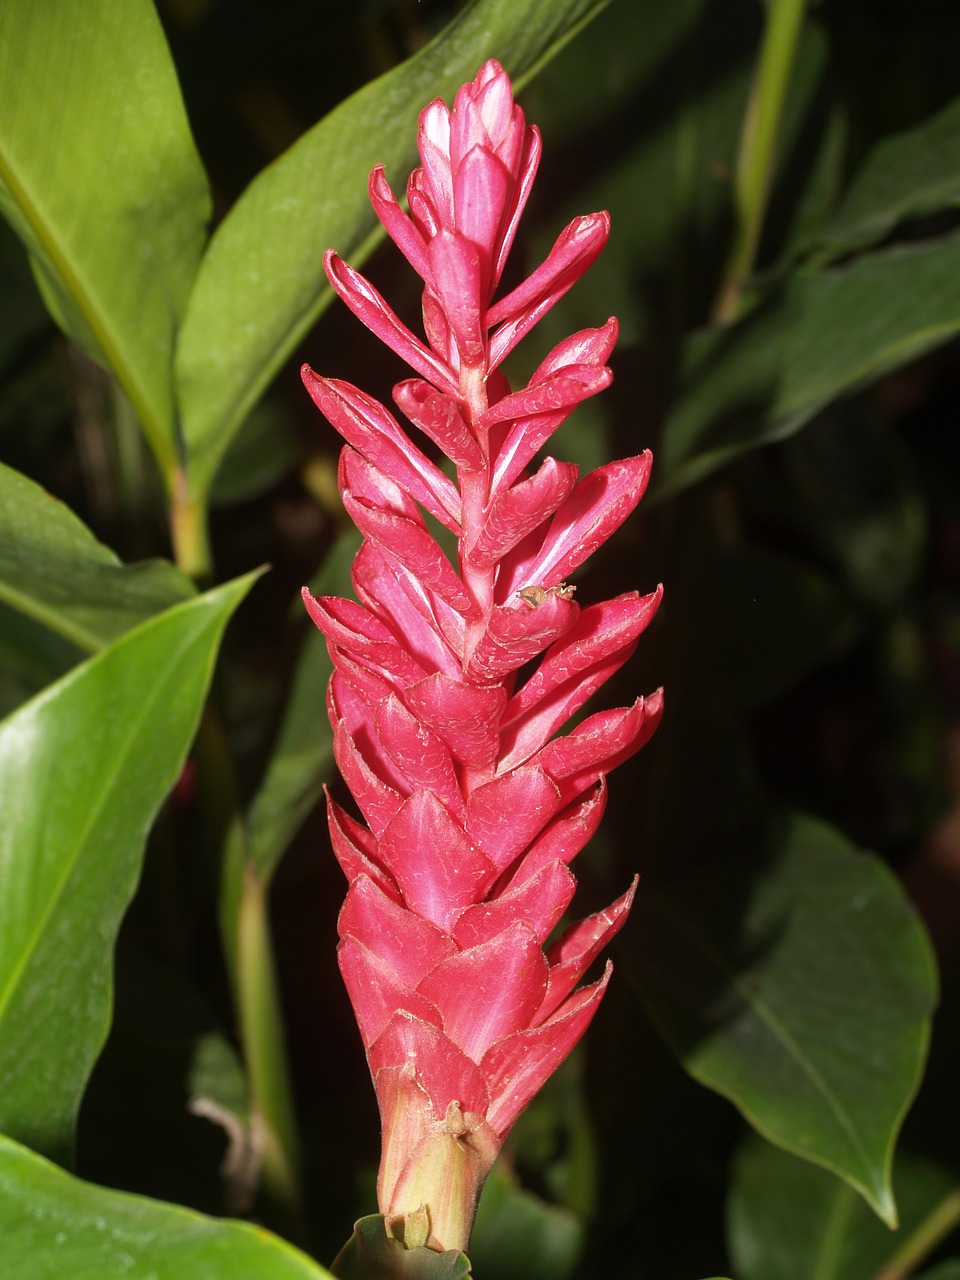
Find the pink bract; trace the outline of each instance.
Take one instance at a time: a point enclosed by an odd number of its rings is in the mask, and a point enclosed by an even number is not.
[[[370,176],[370,199],[387,232],[423,281],[424,341],[403,324],[372,285],[330,251],[324,260],[330,282],[352,311],[418,375],[394,388],[397,407],[457,469],[454,484],[385,406],[349,384],[302,369],[308,393],[346,441],[339,472],[343,503],[365,538],[352,570],[356,601],[303,594],[309,614],[326,637],[335,670],[327,695],[337,762],[364,821],[329,800],[330,838],[350,886],[339,921],[340,966],[359,1024],[381,1112],[383,1145],[377,1194],[389,1228],[402,1237],[407,1215],[426,1213],[431,1247],[465,1249],[481,1184],[519,1113],[583,1035],[610,979],[610,963],[597,981],[577,987],[586,970],[626,920],[636,884],[610,907],[555,934],[576,890],[570,864],[597,828],[606,801],[605,775],[648,741],[662,714],[660,692],[622,709],[594,712],[561,738],[557,732],[629,657],[661,598],[632,593],[581,608],[566,580],[630,515],[648,483],[650,454],[613,462],[581,478],[575,466],[547,457],[531,472],[533,458],[577,404],[609,384],[616,320],[559,343],[524,388],[512,392],[497,366],[597,257],[610,231],[606,212],[580,217],[563,230],[545,261],[504,297],[495,297],[541,155],[540,137],[515,103],[507,73],[492,59],[458,93],[451,111],[438,99],[420,114],[420,166],[409,178],[405,213],[378,165]],[[459,542],[455,568],[431,534],[424,512],[445,526]],[[520,685],[517,672],[542,654],[539,667]]]

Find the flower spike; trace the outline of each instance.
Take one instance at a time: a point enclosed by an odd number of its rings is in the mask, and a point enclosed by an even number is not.
[[[608,909],[568,926],[552,941],[577,887],[569,865],[597,829],[606,801],[605,775],[648,741],[663,711],[660,691],[623,709],[595,711],[564,736],[560,730],[628,659],[656,611],[661,592],[583,603],[567,579],[632,513],[650,477],[650,453],[608,464],[587,475],[549,456],[530,469],[543,444],[577,404],[608,386],[617,321],[576,333],[555,346],[525,387],[512,390],[497,365],[596,259],[610,231],[606,212],[576,219],[561,234],[543,264],[503,297],[495,297],[541,155],[540,135],[525,120],[505,71],[492,59],[457,94],[451,110],[438,99],[420,113],[420,166],[407,182],[408,213],[401,208],[380,165],[369,175],[370,200],[386,231],[423,282],[424,341],[402,323],[376,289],[330,250],[324,260],[331,284],[360,320],[415,371],[393,391],[398,410],[457,468],[454,484],[384,406],[350,384],[302,370],[308,393],[345,441],[339,473],[344,505],[365,538],[352,572],[358,602],[303,595],[308,612],[326,638],[334,668],[328,695],[337,763],[364,821],[328,800],[331,840],[350,887],[339,920],[339,962],[361,1032],[380,1109],[383,1145],[377,1195],[389,1228],[402,1238],[407,1214],[428,1225],[428,1245],[440,1250],[466,1248],[479,1190],[518,1115],[585,1032],[609,982],[611,966],[591,985],[576,985],[628,916],[637,881]],[[456,566],[435,540],[421,509],[458,539]],[[521,668],[539,658],[537,669],[521,681]]]

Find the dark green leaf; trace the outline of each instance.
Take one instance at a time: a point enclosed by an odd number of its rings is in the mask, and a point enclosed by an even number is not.
[[[249,817],[249,851],[264,881],[268,881],[286,848],[317,801],[333,766],[333,738],[326,712],[326,688],[332,669],[324,638],[313,624],[309,622],[278,738],[263,781],[252,804]],[[359,547],[360,537],[352,530],[339,538],[310,586],[314,594],[350,595],[350,566]]]
[[[899,1156],[894,1167],[894,1183],[900,1214],[899,1230],[893,1233],[874,1216],[849,1185],[753,1136],[745,1142],[735,1162],[728,1214],[728,1230],[731,1255],[741,1280],[834,1280],[870,1280],[894,1260],[943,1205],[957,1202],[960,1184],[952,1174],[913,1158]],[[934,1238],[927,1243],[928,1254],[940,1240]]]
[[[488,1177],[483,1189],[470,1242],[470,1259],[478,1275],[494,1277],[498,1280],[565,1280],[573,1274],[582,1254],[584,1238],[584,1222],[579,1216],[563,1206],[550,1204],[534,1194],[517,1186],[498,1163]]]
[[[329,1280],[329,1273],[293,1247],[256,1225],[209,1218],[184,1208],[97,1187],[73,1177],[7,1138],[0,1137],[0,1247],[5,1275],[12,1280],[105,1280],[122,1275],[126,1280],[286,1280]]]
[[[952,1259],[941,1264],[930,1271],[926,1271],[917,1276],[916,1280],[960,1280],[960,1259]]]
[[[737,857],[725,852],[712,873],[683,874],[681,857],[647,880],[638,901],[643,995],[657,1024],[693,1077],[731,1099],[760,1133],[779,1145],[843,1176],[889,1224],[897,1220],[889,1174],[894,1141],[922,1074],[936,989],[934,962],[924,930],[895,878],[882,863],[853,849],[834,829],[799,815],[783,821]]]
[[[451,1250],[441,1253],[423,1247],[405,1248],[399,1241],[387,1236],[383,1216],[371,1215],[356,1221],[352,1236],[333,1263],[333,1274],[341,1280],[463,1280],[471,1275],[470,1261],[461,1253]]]
[[[841,269],[799,270],[761,308],[730,328],[696,333],[689,342],[682,369],[680,394],[664,425],[658,460],[662,490],[672,491],[694,482],[740,452],[792,435],[824,405],[941,344],[960,330],[960,296],[954,285],[960,273],[960,234],[910,247],[899,246],[868,255]]]
[[[287,406],[276,398],[267,398],[259,403],[244,421],[231,443],[215,477],[211,493],[211,506],[225,506],[252,500],[276,484],[297,466],[302,456],[294,418]]]
[[[0,9],[0,207],[29,250],[47,304],[64,330],[116,374],[137,412],[161,466],[169,477],[177,461],[171,369],[174,336],[203,248],[210,209],[206,180],[187,123],[174,68],[151,0],[87,0],[80,6],[69,0],[5,0]]]
[[[960,97],[939,112],[916,127],[884,139],[871,152],[852,180],[840,205],[818,237],[818,241],[832,251],[845,252],[880,240],[904,219],[960,204]]]
[[[253,579],[248,576],[159,615],[102,651],[0,724],[0,916],[5,922],[0,934],[0,1129],[61,1160],[69,1158],[77,1107],[110,1023],[113,948],[120,921],[138,880],[145,838],[158,807],[178,775],[197,724],[223,628]]]
[[[691,615],[703,620],[683,638],[685,660],[695,680],[703,680],[711,696],[720,696],[726,708],[753,708],[788,690],[807,672],[837,655],[855,634],[853,613],[829,578],[798,559],[758,548],[745,545],[704,555],[689,583]]]
[[[0,601],[0,719],[87,657],[87,653],[59,635]]]
[[[781,464],[790,484],[787,512],[782,492],[771,493],[764,505],[781,520],[787,519],[831,566],[858,600],[886,609],[896,607],[914,588],[926,565],[928,528],[925,499],[907,439],[886,418],[861,401],[855,406],[833,407],[782,447]]]
[[[0,464],[0,600],[82,649],[93,652],[155,614],[195,594],[192,584],[167,561],[155,560],[125,567],[106,546],[98,542],[84,524],[64,505],[26,477]]]
[[[534,74],[543,61],[600,8],[606,0],[472,0],[427,48],[348,98],[257,178],[216,231],[201,269],[178,345],[176,368],[192,484],[197,495],[207,491],[220,460],[247,413],[332,297],[320,263],[324,249],[332,246],[356,265],[367,256],[378,238],[367,192],[367,176],[375,163],[384,163],[391,180],[401,185],[416,159],[417,118],[421,108],[438,95],[449,99],[489,56],[496,56],[520,83]]]
[[[24,342],[49,325],[47,314],[38,293],[21,243],[8,225],[0,220],[0,297],[3,301],[0,311],[0,370],[4,370],[11,358],[15,360]]]

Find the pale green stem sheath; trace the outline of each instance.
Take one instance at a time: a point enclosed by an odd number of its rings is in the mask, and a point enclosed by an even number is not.
[[[941,1242],[960,1225],[960,1191],[955,1191],[944,1198],[912,1234],[907,1238],[888,1263],[875,1274],[872,1280],[907,1280]]]
[[[207,532],[207,514],[205,501],[191,492],[186,476],[178,467],[173,476],[170,498],[170,525],[175,563],[180,570],[196,582],[204,582],[212,578],[213,568]]]
[[[805,10],[805,0],[767,0],[767,12],[762,45],[743,125],[735,173],[735,219],[734,239],[725,274],[714,309],[713,322],[723,324],[735,319],[739,311],[743,286],[753,268],[763,226],[775,164],[777,137]]]

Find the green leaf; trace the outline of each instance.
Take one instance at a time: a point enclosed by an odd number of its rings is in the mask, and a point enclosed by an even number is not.
[[[0,719],[89,656],[75,645],[0,601]]]
[[[658,459],[662,491],[674,491],[698,480],[741,452],[790,436],[831,401],[936,347],[960,331],[960,296],[954,285],[960,273],[960,233],[936,241],[878,251],[840,269],[799,269],[766,304],[732,327],[693,334],[681,369],[681,391],[664,425]]]
[[[382,1215],[371,1215],[356,1221],[352,1236],[333,1263],[333,1274],[341,1280],[463,1280],[471,1275],[470,1261],[454,1249],[441,1253],[424,1247],[407,1248],[396,1239],[388,1237]]]
[[[320,797],[333,766],[333,736],[326,713],[326,687],[333,669],[322,633],[309,622],[274,751],[262,783],[251,806],[248,822],[248,849],[264,883],[268,882],[285,850]],[[360,543],[360,536],[352,529],[337,540],[320,571],[309,584],[314,594],[351,595],[349,570]],[[297,611],[304,609],[298,598]]]
[[[960,1259],[951,1259],[929,1271],[917,1276],[917,1280],[960,1280]]]
[[[7,224],[0,219],[0,297],[3,301],[0,311],[0,372],[15,361],[25,342],[49,325],[47,314],[39,296],[20,242]]]
[[[253,579],[250,575],[155,617],[91,659],[0,724],[0,916],[5,922],[0,934],[0,1130],[60,1160],[69,1160],[73,1127],[83,1090],[108,1030],[112,998],[112,952],[120,921],[137,883],[146,836],[159,805],[177,777],[196,728],[223,628]]]
[[[857,405],[831,408],[781,448],[779,463],[790,481],[787,493],[774,489],[764,497],[764,507],[800,530],[802,539],[839,573],[847,592],[881,610],[894,610],[914,590],[926,565],[928,532],[926,499],[908,441],[896,425],[863,401]]]
[[[584,1221],[568,1208],[548,1203],[531,1192],[519,1187],[498,1162],[488,1177],[482,1192],[470,1241],[471,1262],[479,1276],[496,1276],[497,1280],[567,1280],[575,1271],[583,1250],[585,1232]]]
[[[160,465],[169,478],[177,462],[174,403],[171,374],[174,335],[204,246],[210,203],[205,177],[189,130],[175,71],[151,0],[87,0],[80,6],[69,0],[5,0],[0,9],[0,208],[28,248],[45,299],[61,327],[118,377],[138,415]]]
[[[207,1217],[181,1207],[105,1189],[77,1179],[7,1138],[0,1137],[0,1234],[4,1272],[12,1280],[100,1280],[121,1275],[127,1280],[258,1280],[330,1280],[328,1272],[287,1243],[258,1226]]]
[[[402,185],[416,160],[417,118],[421,109],[437,95],[450,99],[462,82],[471,79],[484,60],[495,55],[521,84],[607,0],[474,0],[420,53],[352,95],[258,176],[218,228],[202,266],[178,343],[176,370],[192,490],[199,497],[206,493],[227,447],[258,398],[333,297],[320,263],[324,249],[332,246],[355,265],[363,261],[380,237],[367,193],[367,177],[374,164],[383,162],[392,181]]]
[[[703,682],[705,697],[721,697],[725,708],[749,709],[765,704],[795,685],[804,675],[842,652],[856,633],[854,614],[830,578],[799,559],[744,543],[732,548],[714,548],[705,552],[692,571],[686,588],[691,615],[703,620],[680,642],[691,681]],[[749,644],[744,641],[745,620],[749,631]]]
[[[952,1209],[954,1226],[960,1204],[960,1183],[953,1174],[915,1158],[898,1156],[893,1174],[900,1214],[899,1230],[893,1234],[874,1216],[849,1185],[753,1136],[744,1143],[735,1161],[728,1213],[728,1235],[731,1256],[740,1280],[869,1280],[887,1266],[891,1266],[911,1250],[913,1268],[938,1245],[952,1226],[942,1211]],[[929,1232],[940,1220],[939,1231]]]
[[[713,871],[684,872],[682,857],[645,879],[637,926],[643,995],[659,1028],[693,1077],[732,1100],[759,1133],[786,1149],[843,1176],[888,1224],[897,1221],[890,1176],[894,1140],[922,1075],[936,990],[934,961],[925,932],[895,877],[883,863],[852,848],[838,832],[808,817],[794,815],[736,854],[715,858]]]
[[[905,219],[960,204],[960,97],[917,126],[884,139],[874,147],[850,183],[839,206],[817,238],[819,244],[834,252],[846,252],[879,241]]]
[[[194,595],[193,585],[170,563],[159,559],[125,567],[65,505],[21,474],[0,464],[0,601],[82,649],[92,653],[155,614]]]

